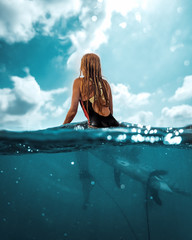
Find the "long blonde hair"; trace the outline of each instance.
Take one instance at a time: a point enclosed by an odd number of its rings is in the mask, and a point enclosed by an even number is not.
[[[82,95],[82,96],[86,96],[88,97],[86,107],[88,112],[88,101],[90,93],[90,88],[89,84],[91,80],[92,84],[91,93],[93,90],[94,94],[94,103],[98,103],[97,104],[100,112],[102,108],[102,106],[104,106],[108,107],[109,105],[109,100],[106,88],[106,85],[102,77],[101,70],[100,58],[96,54],[90,53],[88,53],[83,56],[81,60],[80,75],[84,75],[82,87],[81,91]]]

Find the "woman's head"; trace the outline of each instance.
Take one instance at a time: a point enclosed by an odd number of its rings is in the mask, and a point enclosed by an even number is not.
[[[101,68],[100,59],[98,55],[92,53],[88,53],[83,56],[81,60],[80,75],[83,74],[84,78],[83,79],[83,83],[81,91],[82,97],[83,95],[86,99],[87,97],[89,98],[91,93],[94,92],[94,100],[95,104],[96,102],[100,110],[103,106],[108,106],[109,102],[106,87],[102,78],[101,72]],[[87,110],[88,108],[88,100],[87,102]]]
[[[100,60],[99,56],[93,53],[88,53],[83,56],[81,60],[80,75],[83,74],[85,78],[91,78],[93,79],[95,75],[99,80],[102,76],[101,75],[101,67]]]

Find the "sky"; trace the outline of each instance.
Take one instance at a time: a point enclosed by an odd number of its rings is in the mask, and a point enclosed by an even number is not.
[[[118,121],[161,127],[182,127],[192,123],[192,4],[191,0],[77,0],[0,0],[0,129],[15,130],[33,130],[59,126],[63,123],[70,106],[73,80],[79,76],[80,60],[85,53],[94,52],[100,56],[103,75],[111,85],[113,97],[114,115]],[[86,121],[80,106],[73,122]]]

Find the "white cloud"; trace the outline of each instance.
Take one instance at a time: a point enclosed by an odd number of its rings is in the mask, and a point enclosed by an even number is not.
[[[154,117],[152,112],[148,111],[139,111],[139,112],[132,116],[127,118],[125,121],[128,122],[136,124],[149,125],[153,125],[153,121],[155,119],[153,119]]]
[[[113,93],[113,100],[115,105],[114,106],[118,108],[133,108],[145,105],[149,103],[149,99],[151,95],[150,93],[144,92],[143,92],[136,94],[131,93],[129,89],[129,86],[127,86],[123,84],[119,84],[115,85],[116,84],[111,84],[111,88]]]
[[[114,12],[121,14],[124,18],[131,11],[140,7],[143,8],[143,6],[147,4],[147,0],[143,1],[139,0],[118,0],[120,1],[112,0],[107,0],[103,1],[99,1],[97,2],[93,1],[89,3],[89,7],[85,1],[84,1],[81,9],[81,13],[79,18],[83,28],[80,32],[74,32],[69,36],[73,44],[73,51],[72,55],[68,58],[68,67],[75,69],[79,68],[80,58],[86,53],[91,52],[95,52],[103,43],[107,43],[108,37],[107,30],[110,29],[112,16]],[[136,21],[141,21],[141,17],[139,12],[137,12],[136,17]],[[119,24],[123,28],[127,27],[125,22]],[[93,16],[95,20],[97,17],[97,21],[92,21]]]
[[[56,22],[61,18],[67,18],[76,14],[80,11],[81,5],[81,0],[67,0],[63,1],[59,0],[54,1],[52,0],[47,1],[43,0],[36,1],[24,0],[13,0],[9,1],[5,0],[1,0],[0,5],[0,37],[9,43],[20,42],[27,42],[31,39],[37,34],[35,25],[41,26],[42,33],[47,35],[51,34],[51,31]]]
[[[5,89],[0,89],[0,110],[2,111],[6,111],[8,107],[16,98],[16,97],[13,93],[11,89],[7,88],[3,88]]]
[[[57,27],[56,31],[59,39],[63,38],[63,35],[67,38],[71,39],[73,45],[71,49],[71,55],[68,61],[68,67],[74,69],[78,67],[79,69],[79,60],[82,55],[88,52],[96,52],[102,43],[107,43],[108,39],[107,30],[110,29],[112,16],[114,12],[121,14],[124,18],[131,11],[138,8],[142,8],[147,5],[148,0],[121,0],[89,1],[89,5],[86,0],[41,0],[37,1],[23,0],[13,0],[9,1],[5,0],[1,0],[0,5],[0,38],[9,43],[20,42],[27,42],[37,35],[35,34],[53,35],[53,28],[58,21],[60,21],[61,25],[59,29]],[[79,14],[79,20],[82,28],[77,30],[72,31],[66,35],[66,33],[63,34],[66,25],[66,19],[72,16],[76,16]],[[137,21],[140,21],[139,12],[137,12],[136,17]]]
[[[170,98],[171,101],[181,101],[185,100],[190,99],[192,98],[192,75],[188,76],[187,75],[184,79],[184,81],[182,87],[179,87],[176,91],[173,97]]]
[[[192,124],[192,106],[188,105],[179,105],[171,108],[166,107],[162,109],[160,118],[157,122],[157,125],[161,126],[170,127],[182,127],[189,124]]]
[[[125,22],[123,22],[119,24],[120,27],[124,29],[127,27],[127,23]]]
[[[184,47],[184,44],[181,43],[181,44],[172,45],[170,48],[171,53],[172,52],[175,52],[176,50]]]
[[[67,91],[67,88],[60,88],[48,91],[41,90],[41,89],[34,77],[29,74],[23,78],[16,76],[12,76],[11,79],[14,84],[14,88],[11,89],[9,88],[0,89],[0,126],[3,128],[7,128],[7,126],[12,129],[35,129],[42,128],[42,120],[50,120],[47,118],[61,116],[66,110],[65,102],[62,107],[54,105],[54,95],[58,95]]]
[[[146,124],[147,120],[151,121],[152,116],[150,112],[146,112],[143,111],[144,106],[148,105],[151,94],[146,92],[142,92],[137,94],[132,93],[130,90],[129,86],[127,86],[123,84],[119,84],[115,85],[116,84],[111,84],[111,90],[112,90],[114,114],[118,121],[129,122],[135,122],[143,124]],[[148,118],[147,115],[148,113],[149,113]]]

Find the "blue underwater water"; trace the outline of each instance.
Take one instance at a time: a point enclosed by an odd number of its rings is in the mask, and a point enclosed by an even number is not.
[[[105,239],[116,240],[147,240],[151,239],[158,240],[179,240],[183,239],[188,240],[192,239],[192,145],[192,133],[191,126],[184,128],[153,128],[149,126],[145,126],[123,123],[118,128],[92,129],[87,128],[87,123],[83,122],[36,131],[15,132],[0,130],[0,240],[77,240],[101,240]]]

